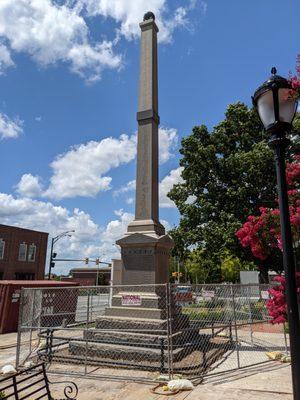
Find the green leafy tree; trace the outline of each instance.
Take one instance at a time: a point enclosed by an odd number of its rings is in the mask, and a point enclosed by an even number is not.
[[[219,273],[214,262],[209,258],[208,258],[206,254],[206,250],[202,248],[198,248],[190,252],[185,261],[185,266],[191,278],[192,283],[203,284],[208,283],[217,282],[219,277]]]
[[[239,258],[233,254],[231,254],[229,250],[225,249],[221,255],[221,263],[220,267],[222,280],[224,282],[230,282],[235,283],[239,281],[239,275],[240,271],[248,271],[255,270],[255,264],[252,262],[243,261]]]
[[[182,175],[184,183],[175,185],[168,195],[174,201],[181,215],[179,226],[170,232],[175,242],[174,254],[179,255],[181,259],[187,259],[190,246],[205,250],[206,259],[219,266],[219,275],[217,279],[221,279],[221,256],[225,248],[243,261],[255,262],[260,267],[272,267],[281,263],[281,259],[275,254],[264,260],[256,260],[248,249],[242,249],[237,240],[235,234],[249,214],[257,215],[260,207],[276,207],[276,181],[273,152],[267,144],[268,135],[263,129],[256,111],[241,103],[237,103],[229,106],[226,111],[224,120],[210,131],[203,125],[194,127],[192,133],[182,140],[180,164],[183,168]],[[295,120],[294,138],[299,137],[300,127],[299,118]],[[299,142],[294,141],[290,153],[299,153]]]

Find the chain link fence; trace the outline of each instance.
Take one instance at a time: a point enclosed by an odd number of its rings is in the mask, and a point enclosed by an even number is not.
[[[17,367],[22,366],[27,361],[37,362],[46,361],[49,370],[58,373],[76,374],[109,377],[117,379],[154,380],[161,374],[167,374],[170,378],[175,374],[183,374],[191,379],[269,361],[265,352],[277,349],[287,353],[286,335],[281,326],[270,324],[265,302],[269,299],[268,285],[180,285],[166,284],[160,285],[77,287],[67,288],[30,288],[22,289],[20,307],[17,352]]]

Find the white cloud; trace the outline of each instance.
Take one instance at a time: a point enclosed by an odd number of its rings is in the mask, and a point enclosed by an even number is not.
[[[31,174],[24,174],[21,178],[19,182],[16,187],[17,192],[22,196],[31,198],[34,197],[38,197],[42,195],[42,188],[39,177],[38,176],[34,176]]]
[[[124,186],[114,191],[113,194],[114,197],[117,197],[121,195],[125,194],[129,192],[135,191],[136,185],[136,180],[131,180]]]
[[[100,191],[104,191],[110,189],[111,177],[103,175],[113,168],[115,168],[134,159],[136,154],[136,136],[121,135],[119,138],[105,138],[99,142],[93,141],[73,147],[67,152],[57,157],[51,164],[54,173],[50,180],[50,186],[43,195],[55,199],[68,198],[78,196],[92,197],[97,195]]]
[[[178,137],[177,130],[173,128],[163,128],[163,127],[159,129],[159,158],[160,164],[162,164],[168,161],[173,155],[178,141]]]
[[[71,230],[75,230],[71,237],[62,239],[56,243],[55,250],[60,258],[69,258],[84,259],[84,257],[100,257],[108,262],[113,257],[118,257],[119,253],[114,243],[126,231],[128,223],[133,219],[132,215],[122,211],[116,214],[116,218],[111,221],[103,228],[93,221],[89,214],[75,208],[72,212],[64,207],[54,205],[50,202],[39,201],[28,198],[16,198],[11,195],[0,193],[0,217],[1,223],[16,226],[47,232],[53,237],[62,232]],[[68,272],[75,264],[57,262],[54,272]]]
[[[175,184],[183,183],[184,181],[181,175],[183,169],[184,168],[180,167],[179,168],[171,170],[169,174],[160,182],[159,191],[159,201],[160,207],[165,208],[170,208],[175,207],[175,206],[174,202],[167,197],[167,195],[171,189],[172,189]]]
[[[131,162],[136,156],[136,134],[129,137],[126,135],[122,135],[118,138],[106,138],[98,142],[94,141],[75,146],[65,153],[57,157],[51,164],[53,171],[49,187],[43,194],[46,197],[57,199],[70,198],[78,196],[91,197],[96,196],[99,192],[109,190],[111,186],[112,177],[104,175],[112,169],[124,164]],[[172,155],[178,139],[177,131],[175,129],[161,128],[159,131],[160,163],[166,162]],[[133,180],[130,185],[135,185]],[[115,191],[115,195],[119,194]]]
[[[122,209],[115,211],[117,218],[109,222],[106,227],[103,231],[101,236],[101,240],[100,253],[105,257],[116,258],[120,258],[119,250],[115,244],[116,240],[120,239],[127,230],[128,224],[134,219],[134,215],[130,213],[124,212]]]
[[[171,208],[175,207],[175,203],[166,196],[175,184],[183,183],[184,181],[180,174],[184,168],[180,167],[170,171],[168,175],[163,178],[159,185],[159,206],[162,208]],[[135,190],[136,181],[130,181],[119,189],[114,192],[114,196],[116,196],[132,194]],[[127,204],[131,204],[135,199],[131,196],[126,198]],[[195,199],[190,196],[188,201],[192,202]]]
[[[10,53],[6,46],[5,46],[2,44],[0,44],[0,75],[4,74],[5,70],[10,67],[13,66],[14,66],[14,62],[12,61]]]
[[[159,28],[160,32],[158,37],[161,42],[170,42],[174,31],[177,27],[186,26],[188,23],[188,13],[194,8],[196,3],[194,0],[190,1],[183,1],[184,5],[172,10],[170,7],[172,3],[165,0],[148,0],[146,6],[144,0],[77,0],[78,7],[84,7],[88,15],[93,16],[99,15],[108,18],[114,19],[118,24],[119,33],[129,40],[136,37],[140,34],[140,30],[139,25],[146,11],[151,10],[155,15],[157,24]]]
[[[93,81],[101,78],[101,73],[104,68],[119,68],[121,64],[121,57],[113,53],[112,42],[105,41],[93,44],[89,37],[90,33],[85,20],[73,9],[66,4],[60,5],[51,0],[0,0],[0,37],[5,41],[12,51],[19,52],[26,52],[39,64],[45,66],[61,61],[69,64],[72,71],[83,77],[89,81]]]
[[[6,114],[2,113],[0,113],[0,139],[15,138],[17,138],[22,132],[23,134],[23,127],[22,129],[23,122],[18,118],[17,118],[13,120],[9,118]]]
[[[188,27],[190,23],[189,15],[196,5],[197,0],[181,1],[176,9],[170,0],[148,0],[147,6],[143,0],[0,0],[0,39],[2,43],[0,49],[0,71],[4,71],[8,67],[14,65],[10,55],[11,52],[19,52],[26,53],[30,56],[40,65],[45,66],[59,62],[64,62],[68,64],[71,71],[79,75],[89,82],[100,80],[103,69],[119,69],[122,64],[122,56],[114,51],[121,35],[128,40],[138,37],[140,33],[139,24],[148,8],[155,13],[160,32],[158,37],[161,42],[171,42],[174,30],[180,27]],[[115,24],[115,36],[110,40],[104,39],[100,41],[94,39],[88,25],[92,17],[110,18]],[[201,5],[199,13],[204,14],[205,10]],[[101,30],[101,18],[97,22]],[[204,3],[199,0],[200,4]]]

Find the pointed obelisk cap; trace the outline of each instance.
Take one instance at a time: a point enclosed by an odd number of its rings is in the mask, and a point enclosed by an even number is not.
[[[144,14],[143,21],[144,21],[151,20],[149,19],[155,20],[155,16],[153,12],[149,11],[148,12]]]
[[[143,22],[140,23],[140,28],[143,30],[149,29],[154,27],[155,31],[158,32],[159,30],[155,22],[155,16],[153,12],[149,11],[145,13],[143,18]]]

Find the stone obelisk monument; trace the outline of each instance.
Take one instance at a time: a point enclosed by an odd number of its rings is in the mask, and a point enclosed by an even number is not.
[[[157,37],[158,29],[155,22],[155,15],[151,12],[147,12],[141,25],[141,41],[139,103],[137,116],[138,124],[138,140],[135,219],[129,224],[127,232],[117,243],[121,247],[122,263],[120,285],[113,286],[111,304],[101,316],[97,317],[95,327],[90,329],[85,335],[85,340],[91,340],[87,343],[72,341],[69,347],[69,352],[76,354],[84,354],[94,358],[103,359],[135,360],[161,364],[162,357],[167,360],[168,356],[162,354],[161,345],[167,341],[168,315],[171,315],[172,330],[177,347],[172,360],[181,359],[188,353],[186,348],[177,345],[185,340],[185,333],[178,330],[188,327],[188,317],[180,314],[178,307],[169,309],[169,303],[167,293],[167,283],[169,279],[168,263],[170,250],[173,245],[172,239],[165,233],[165,229],[159,221],[158,184],[158,128],[159,122],[158,107],[157,46]]]
[[[123,264],[122,285],[137,284],[160,284],[167,283],[169,278],[168,266],[169,252],[173,245],[172,239],[166,234],[163,226],[159,221],[159,187],[158,164],[159,157],[158,136],[159,117],[158,112],[157,36],[158,30],[153,12],[147,12],[142,23],[140,23],[141,35],[139,97],[137,114],[138,128],[137,161],[135,219],[129,224],[127,234],[116,243],[121,246],[121,253]]]

